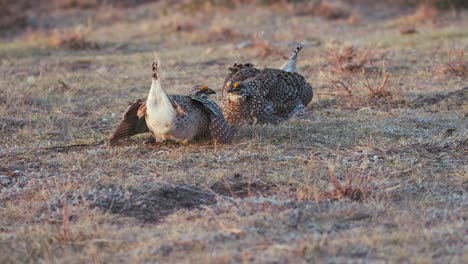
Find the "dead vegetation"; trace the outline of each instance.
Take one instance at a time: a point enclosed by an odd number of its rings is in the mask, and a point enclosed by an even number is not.
[[[69,30],[60,30],[56,29],[50,30],[43,30],[31,31],[25,34],[22,38],[28,43],[42,47],[53,48],[63,48],[76,50],[99,49],[99,44],[91,42],[86,39],[87,34],[85,29],[76,28]]]
[[[269,41],[263,37],[258,34],[254,34],[252,40],[252,46],[257,52],[257,56],[264,58],[268,56],[275,55],[279,55],[280,53],[279,49],[270,41]]]
[[[337,79],[326,76],[325,77],[336,90],[336,98],[340,100],[345,106],[353,108],[368,105],[378,106],[383,107],[385,101],[390,102],[392,101],[392,92],[388,90],[390,74],[386,72],[376,75],[376,77],[371,79],[367,73],[363,72],[361,74],[341,79]]]
[[[3,29],[7,29],[11,27],[15,28],[27,26],[27,19],[26,15],[22,12],[21,11],[19,7],[12,5],[6,1],[9,1],[7,0],[0,0],[0,30]]]
[[[369,90],[369,97],[372,99],[386,97],[391,95],[389,91],[387,89],[388,80],[390,76],[391,75],[387,73],[383,73],[383,78],[380,83],[374,83],[372,86],[367,75],[365,75],[365,83],[362,84]]]
[[[351,16],[351,12],[349,7],[342,2],[336,1],[321,0],[319,1],[304,1],[296,3],[294,7],[294,14],[304,16],[306,15],[317,16],[325,18],[330,20],[343,19],[347,19]],[[356,22],[355,18],[352,19]]]
[[[409,26],[413,26],[419,24],[431,22],[435,20],[438,16],[439,15],[439,11],[432,3],[428,1],[423,1],[418,7],[413,14],[412,14],[398,18],[395,22],[396,24]]]
[[[363,201],[370,197],[376,185],[375,180],[370,174],[366,176],[361,173],[351,170],[345,171],[344,181],[340,181],[335,174],[335,167],[329,164],[328,169],[329,182],[333,186],[333,190],[328,190],[320,189],[316,184],[310,185],[310,183],[298,189],[296,197],[299,201],[306,200],[312,200],[319,202],[332,200],[347,199],[358,201]]]
[[[339,73],[350,72],[350,73],[362,71],[364,69],[371,67],[373,62],[376,60],[376,56],[375,51],[369,48],[360,49],[350,45],[348,46],[344,46],[332,48],[328,49],[324,54],[325,59],[331,67],[332,72]]]
[[[468,59],[465,59],[464,54],[464,50],[462,49],[455,50],[449,49],[447,53],[447,62],[440,66],[439,67],[438,71],[443,74],[445,75],[454,76],[464,77],[468,76]],[[455,55],[452,54],[455,53]]]
[[[417,24],[418,35],[402,36],[388,23],[408,10],[367,10],[370,6],[352,6],[354,10],[364,10],[360,26],[351,26],[345,21],[312,18],[308,15],[293,15],[292,9],[281,10],[280,5],[299,7],[299,3],[275,3],[272,7],[243,0],[217,10],[216,4],[204,8],[199,12],[179,14],[178,4],[159,2],[141,6],[111,11],[110,20],[84,28],[85,19],[103,15],[104,9],[67,8],[66,13],[52,12],[45,19],[63,24],[60,31],[32,29],[21,37],[0,42],[0,218],[0,263],[46,262],[215,263],[291,263],[356,262],[463,263],[468,239],[466,235],[466,172],[467,112],[466,61],[462,50],[453,50],[453,43],[464,42],[466,11],[461,11],[457,17],[438,11],[447,20],[436,26]],[[184,94],[193,84],[206,83],[220,94],[222,82],[228,67],[234,62],[277,68],[283,63],[296,41],[303,41],[304,48],[299,57],[298,70],[314,87],[314,102],[300,115],[278,125],[241,126],[232,145],[214,146],[208,140],[186,145],[176,144],[149,145],[144,143],[147,137],[136,137],[115,148],[106,144],[128,101],[146,96],[150,82],[149,64],[157,53],[165,64],[165,85],[169,93]],[[448,59],[442,51],[451,49]],[[443,78],[433,78],[437,70]]]

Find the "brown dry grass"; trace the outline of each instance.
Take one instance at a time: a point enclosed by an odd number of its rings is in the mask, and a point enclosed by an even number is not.
[[[297,3],[294,7],[294,13],[297,15],[309,15],[322,17],[331,20],[341,19],[345,19],[349,18],[351,13],[350,8],[343,3],[338,1],[330,1],[324,0],[322,1],[305,1]]]
[[[253,10],[252,5],[237,4],[232,9],[211,7],[194,14],[176,15],[178,6],[158,2],[120,11],[113,21],[97,23],[105,10],[72,10],[49,14],[59,33],[45,30],[30,41],[31,32],[0,42],[0,231],[0,263],[52,262],[81,263],[97,262],[228,263],[250,262],[263,263],[377,262],[466,263],[468,239],[466,222],[468,201],[466,169],[467,141],[466,75],[443,74],[434,79],[434,66],[447,67],[447,50],[454,47],[465,48],[467,14],[463,12],[438,26],[418,25],[419,34],[401,35],[387,24],[392,16],[385,10],[375,11],[373,18],[363,15],[359,26],[307,16],[298,16],[266,6]],[[314,88],[315,99],[303,114],[277,126],[241,126],[232,145],[213,146],[209,139],[182,145],[168,143],[157,147],[144,144],[148,135],[136,137],[117,147],[106,144],[128,100],[146,97],[151,79],[151,64],[156,52],[162,63],[162,78],[168,92],[182,94],[194,84],[206,83],[219,93],[226,70],[233,63],[253,63],[258,66],[280,67],[298,40],[304,44],[297,67]],[[96,43],[101,49],[76,49],[67,47],[67,33],[87,43]],[[323,56],[334,44],[354,41],[351,52],[335,48],[335,56]],[[338,93],[329,80],[339,80],[350,89],[352,97],[342,87]],[[451,68],[462,70],[452,51]],[[360,68],[350,72],[342,65],[352,62]],[[191,30],[177,30],[177,23],[193,25]],[[74,32],[80,25],[90,25],[86,31]],[[252,37],[263,31],[256,45]]]
[[[324,56],[328,63],[332,67],[332,71],[339,73],[348,72],[355,72],[362,71],[365,66],[370,67],[375,60],[376,53],[370,48],[364,49],[358,49],[351,45],[349,46],[343,46],[339,47],[331,48],[325,52]]]
[[[468,59],[465,59],[464,53],[464,49],[459,49],[454,51],[450,48],[447,53],[447,58],[448,56],[447,62],[440,66],[438,71],[443,74],[451,76],[467,77],[468,75]],[[455,53],[454,57],[452,54],[454,54]]]
[[[86,30],[76,28],[69,30],[60,30],[56,29],[49,31],[40,30],[36,31],[30,31],[21,38],[25,40],[24,41],[33,45],[38,45],[43,47],[56,48],[64,48],[78,50],[95,49],[99,49],[99,45],[97,43],[89,42],[86,38]]]
[[[439,13],[439,11],[432,3],[428,1],[423,1],[418,7],[414,12],[414,13],[409,15],[403,16],[399,18],[395,21],[397,24],[404,25],[415,25],[423,23],[431,22],[438,17]]]

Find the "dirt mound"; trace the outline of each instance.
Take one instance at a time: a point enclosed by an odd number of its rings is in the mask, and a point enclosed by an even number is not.
[[[156,186],[141,186],[134,188],[125,188],[121,186],[101,186],[82,193],[78,192],[63,194],[55,198],[48,210],[57,211],[62,207],[63,200],[72,205],[81,204],[85,202],[89,203],[92,208],[97,208],[117,214],[133,217],[144,222],[158,222],[168,215],[180,209],[194,209],[198,208],[202,205],[208,205],[216,203],[215,195],[189,186],[178,186],[162,185]]]
[[[440,101],[433,105],[432,110],[442,111],[459,110],[466,112],[468,112],[468,87],[465,87],[461,89],[453,92],[448,93],[447,96]]]
[[[427,107],[431,110],[436,111],[445,111],[460,110],[464,112],[468,112],[468,86],[453,92],[447,93],[430,95],[426,95],[420,96],[413,101],[413,106],[418,108],[421,107]]]

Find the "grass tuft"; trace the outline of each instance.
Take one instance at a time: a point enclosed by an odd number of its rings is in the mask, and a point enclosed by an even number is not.
[[[406,25],[411,25],[420,24],[424,23],[431,22],[438,16],[440,12],[439,11],[432,3],[426,1],[422,3],[421,3],[414,13],[409,15],[403,16],[399,18],[395,21],[397,23],[395,24]]]
[[[449,49],[447,53],[448,58],[447,62],[440,66],[439,67],[439,72],[440,72],[445,75],[453,76],[457,76],[464,77],[468,76],[468,60],[465,59],[464,55],[464,51],[463,49],[459,49],[455,52],[456,54],[454,60],[452,54],[453,53],[452,49]]]
[[[351,13],[348,7],[344,3],[340,2],[333,2],[325,0],[320,1],[316,1],[306,2],[306,1],[296,4],[294,13],[297,15],[306,15],[317,16],[325,18],[329,20],[344,19],[349,18]]]
[[[87,32],[79,28],[75,28],[70,30],[63,30],[55,29],[48,31],[41,30],[28,32],[23,38],[26,42],[43,47],[54,48],[63,48],[75,50],[100,49],[98,43],[91,42],[87,40]]]
[[[370,65],[370,64],[375,58],[375,52],[369,48],[363,49],[358,49],[351,45],[338,48],[332,48],[327,50],[324,54],[324,56],[328,63],[332,67],[332,71],[337,73],[352,72],[357,72],[361,70],[366,66]]]

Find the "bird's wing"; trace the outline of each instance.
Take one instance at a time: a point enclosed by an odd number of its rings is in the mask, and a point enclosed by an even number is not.
[[[297,73],[287,72],[277,69],[264,69],[254,80],[257,84],[260,96],[270,103],[272,107],[271,111],[275,114],[283,114],[287,115],[293,111],[301,102],[304,106],[308,104],[312,98],[312,89],[303,76]]]
[[[231,142],[234,134],[234,130],[228,123],[224,117],[223,113],[219,106],[205,95],[203,96],[191,96],[192,100],[199,103],[199,104],[205,111],[209,113],[210,119],[209,129],[212,137],[219,143],[226,144]]]
[[[110,142],[112,144],[116,143],[117,141],[123,138],[127,138],[142,133],[149,132],[146,122],[145,117],[140,118],[137,114],[140,107],[147,102],[143,99],[139,99],[129,105],[123,114],[122,120],[117,129],[111,137]]]

